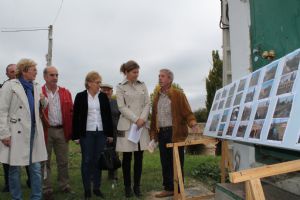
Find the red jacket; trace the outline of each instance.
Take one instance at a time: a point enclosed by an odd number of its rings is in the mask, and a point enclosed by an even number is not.
[[[72,133],[72,125],[73,109],[73,105],[71,93],[66,89],[60,86],[58,91],[60,100],[62,116],[62,123],[64,131],[64,135],[67,142],[68,141],[71,139]],[[46,143],[47,141],[48,131],[47,127],[44,127],[45,139]],[[47,98],[47,94],[45,84],[42,88],[43,95],[44,94]],[[47,119],[48,121],[48,105],[47,107],[44,112],[45,112],[45,116]]]

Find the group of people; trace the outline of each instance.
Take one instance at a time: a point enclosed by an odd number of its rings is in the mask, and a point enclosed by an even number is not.
[[[8,76],[9,80],[5,81],[0,90],[0,161],[3,165],[5,176],[5,187],[3,191],[10,191],[12,199],[17,200],[22,199],[20,175],[20,166],[26,166],[28,177],[27,184],[31,189],[31,199],[54,199],[51,181],[51,164],[52,150],[55,154],[57,166],[58,184],[61,191],[65,193],[74,193],[69,181],[68,162],[69,148],[68,141],[73,140],[80,145],[81,153],[81,173],[84,192],[84,199],[90,199],[92,194],[103,199],[104,195],[100,189],[101,183],[101,164],[100,160],[101,154],[106,146],[113,146],[117,152],[122,153],[122,167],[125,197],[142,197],[141,182],[143,159],[143,152],[148,149],[151,144],[158,141],[162,168],[163,184],[164,190],[155,195],[158,198],[172,196],[174,188],[173,179],[173,158],[172,149],[165,147],[167,143],[184,141],[188,134],[188,126],[197,132],[197,124],[186,97],[182,91],[172,87],[174,76],[172,70],[162,68],[159,72],[159,90],[153,99],[151,119],[148,120],[151,107],[149,95],[145,83],[138,79],[140,66],[135,62],[131,60],[121,65],[120,72],[124,74],[124,80],[116,86],[116,100],[112,99],[113,89],[111,85],[102,83],[102,79],[99,73],[95,71],[89,72],[85,78],[85,90],[77,93],[73,104],[71,92],[67,89],[58,85],[58,70],[53,66],[46,67],[43,72],[45,83],[42,87],[34,81],[37,74],[36,63],[30,59],[22,59],[15,65],[9,65],[6,70],[8,75],[11,69],[14,76]],[[134,123],[141,131],[141,135],[137,143],[128,140],[130,129]],[[184,157],[184,150],[182,146],[179,151],[181,165],[183,169]],[[117,178],[116,171],[109,171],[109,178]],[[133,182],[131,172],[131,162],[133,156],[133,166]]]

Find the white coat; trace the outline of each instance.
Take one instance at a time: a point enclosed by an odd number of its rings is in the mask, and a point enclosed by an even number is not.
[[[13,166],[22,166],[29,165],[30,151],[31,120],[30,110],[27,96],[23,87],[17,78],[6,82],[0,90],[0,140],[11,136],[11,147],[6,146],[0,141],[0,163],[6,163]],[[36,122],[34,139],[33,143],[32,158],[33,163],[47,160],[47,153],[44,138],[44,134],[42,124],[39,113],[41,87],[35,82],[33,83],[34,89],[34,96],[35,116]]]
[[[116,151],[121,152],[129,152],[138,151],[138,145],[128,140],[128,133],[131,126],[134,123],[140,118],[147,122],[150,109],[150,100],[148,92],[146,86],[143,82],[137,81],[131,85],[126,78],[124,81],[117,86],[116,94],[118,107],[121,113],[118,124],[117,129],[118,131],[117,136]],[[146,150],[150,141],[149,130],[149,126],[145,125],[143,129],[140,140],[140,150]]]

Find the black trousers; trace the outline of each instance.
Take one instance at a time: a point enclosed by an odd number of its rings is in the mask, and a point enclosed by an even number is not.
[[[142,172],[143,155],[143,151],[136,151],[134,152],[123,152],[122,168],[124,181],[124,186],[127,187],[131,187],[131,167],[132,153],[134,156],[134,187],[139,187],[140,185],[141,176]]]
[[[158,135],[159,148],[160,152],[160,159],[162,168],[163,182],[164,189],[168,191],[172,191],[174,190],[174,186],[173,181],[174,180],[173,173],[173,148],[167,148],[166,145],[168,143],[172,143],[172,129],[170,129],[166,131],[160,131]],[[184,160],[184,147],[179,147],[179,154],[181,166],[182,175],[184,176],[183,172]]]

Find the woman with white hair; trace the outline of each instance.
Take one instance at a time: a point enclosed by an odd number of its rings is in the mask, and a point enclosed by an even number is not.
[[[21,59],[17,65],[16,79],[8,80],[1,89],[0,96],[0,162],[5,163],[10,165],[9,170],[9,184],[11,195],[13,200],[18,200],[22,199],[21,183],[20,176],[20,166],[29,166],[29,170],[31,182],[31,200],[38,200],[42,199],[42,180],[40,162],[47,160],[47,153],[44,138],[44,134],[42,124],[39,113],[39,107],[42,105],[46,106],[46,102],[45,98],[42,94],[40,85],[34,81],[37,74],[36,63],[30,59]]]

